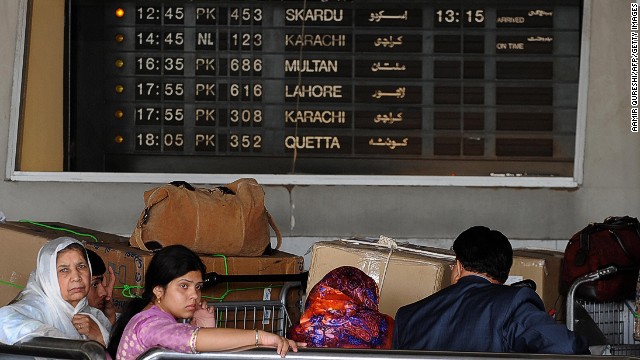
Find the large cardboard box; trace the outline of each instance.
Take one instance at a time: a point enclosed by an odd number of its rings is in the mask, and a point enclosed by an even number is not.
[[[394,250],[373,242],[368,239],[342,240],[319,242],[313,244],[307,289],[309,290],[329,272],[337,267],[349,265],[357,268],[363,271],[375,280],[380,289],[380,296],[379,311],[394,317],[401,306],[415,302],[449,285],[450,281],[450,265],[453,260],[453,256],[430,252],[430,248],[426,248],[414,246],[397,248]]]
[[[559,293],[559,279],[564,253],[555,250],[541,249],[514,249],[513,264],[509,274],[509,277],[505,284],[509,285],[513,283],[527,279],[533,280],[536,284],[536,291],[543,301],[545,305],[545,309],[553,315],[557,320],[561,321],[564,319],[565,307],[564,298]],[[447,256],[455,256],[452,250],[446,249],[428,247],[427,251]]]
[[[510,282],[519,281],[525,279],[532,279],[536,284],[536,292],[542,298],[546,310],[556,317],[557,321],[564,319],[565,307],[565,299],[559,292],[560,275],[564,253],[556,250],[540,249],[514,249],[514,256],[512,268],[510,272]]]
[[[116,278],[116,291],[114,291],[114,303],[120,312],[131,297],[141,295],[144,284],[144,275],[153,254],[128,246],[129,238],[66,224],[52,223],[44,224],[55,228],[49,228],[28,223],[9,222],[0,225],[0,279],[8,291],[0,291],[0,304],[4,305],[14,298],[25,284],[31,271],[35,268],[37,254],[42,245],[48,240],[62,236],[70,236],[83,242],[87,248],[92,250],[102,257],[106,265],[113,268]],[[301,273],[304,267],[303,257],[277,251],[273,255],[256,257],[227,257],[220,255],[200,255],[209,272],[234,275],[294,274]],[[263,283],[239,283],[220,283],[203,291],[203,298],[212,301],[261,301],[267,299],[278,300],[283,282]],[[290,290],[287,296],[287,309],[293,322],[299,318],[302,294],[299,288]],[[55,229],[67,229],[75,232],[75,234]],[[76,235],[86,234],[92,237]]]

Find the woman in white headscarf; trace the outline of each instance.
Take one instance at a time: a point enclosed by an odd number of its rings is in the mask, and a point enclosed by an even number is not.
[[[91,272],[85,248],[76,240],[66,237],[61,237],[48,242],[39,250],[36,268],[30,275],[26,287],[12,303],[0,309],[0,342],[10,345],[40,336],[74,339],[94,340],[106,346],[109,337],[110,323],[102,312],[88,305],[86,297],[90,287]]]

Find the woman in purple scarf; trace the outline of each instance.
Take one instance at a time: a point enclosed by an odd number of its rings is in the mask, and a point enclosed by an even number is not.
[[[347,348],[371,348],[390,349],[394,324],[393,318],[378,311],[379,292],[377,285],[373,279],[357,268],[348,266],[344,266],[335,269],[330,272],[312,288],[308,295],[305,306],[305,310],[298,325],[293,328],[292,337],[295,341],[304,342],[310,347]]]

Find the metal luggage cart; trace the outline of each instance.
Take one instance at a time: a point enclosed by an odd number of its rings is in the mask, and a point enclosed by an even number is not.
[[[575,296],[577,288],[584,283],[597,280],[601,278],[615,273],[619,270],[614,266],[608,267],[586,275],[577,279],[571,286],[567,295],[566,324],[569,330],[576,330],[576,325],[580,324],[576,314],[580,311],[589,315],[589,319],[585,321],[593,321],[600,333],[599,335],[603,341],[602,351],[602,355],[625,355],[640,356],[640,342],[634,340],[633,334],[634,330],[634,316],[636,316],[632,307],[628,302],[598,302],[581,299],[577,299]]]
[[[208,301],[209,305],[214,307],[216,316],[216,325],[220,328],[259,329],[283,336],[287,336],[287,330],[293,325],[287,309],[287,300],[290,289],[300,288],[304,291],[308,272],[298,274],[268,275],[219,275],[215,273],[208,273],[204,280],[204,287],[209,287],[221,282],[285,282],[281,289],[278,300],[234,301]],[[302,304],[293,304],[301,308]]]
[[[287,311],[286,302],[288,290],[294,287],[301,287],[300,283],[287,283],[282,289],[279,300],[251,301],[208,302],[215,308],[217,327],[222,328],[259,329],[277,334],[282,336],[286,336],[286,330],[293,324]]]

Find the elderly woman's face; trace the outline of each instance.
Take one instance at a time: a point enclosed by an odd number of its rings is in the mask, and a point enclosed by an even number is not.
[[[86,297],[89,290],[91,276],[89,267],[83,255],[79,250],[73,249],[59,252],[57,256],[56,265],[58,280],[62,297],[66,301],[75,307],[79,301]]]

